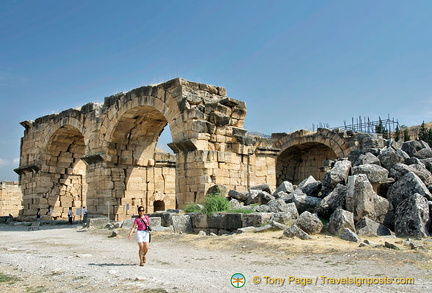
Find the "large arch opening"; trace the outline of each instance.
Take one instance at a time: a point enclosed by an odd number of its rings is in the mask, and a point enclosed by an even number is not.
[[[168,125],[168,121],[160,111],[150,106],[138,106],[129,110],[122,115],[114,129],[109,149],[109,158],[108,165],[111,169],[111,177],[113,181],[113,196],[115,200],[111,204],[112,213],[120,220],[123,216],[127,217],[126,205],[132,206],[130,210],[135,211],[137,206],[144,206],[147,212],[154,212],[154,202],[159,201],[165,202],[165,208],[175,208],[175,156],[157,149],[158,141],[161,134]]]
[[[326,172],[325,166],[326,161],[336,159],[337,157],[334,151],[329,147],[321,143],[311,142],[307,143],[292,146],[286,149],[278,156],[276,164],[276,175],[277,187],[284,181],[289,181],[294,184],[298,184],[310,175],[311,175],[317,180],[323,180]]]
[[[77,208],[80,208],[86,204],[87,185],[86,174],[86,165],[82,159],[85,154],[85,145],[84,138],[81,132],[74,127],[68,125],[60,128],[53,134],[48,143],[45,156],[47,170],[41,174],[41,188],[47,190],[40,204],[41,209],[52,207],[52,216],[56,218],[67,218],[68,209],[72,206],[74,213]],[[42,202],[44,198],[47,202]]]

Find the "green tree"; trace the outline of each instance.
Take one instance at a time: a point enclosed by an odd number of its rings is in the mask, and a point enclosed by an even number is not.
[[[388,130],[384,127],[383,123],[380,117],[379,118],[379,123],[375,128],[375,132],[381,134],[382,134],[383,138],[387,139],[389,138],[389,134]]]
[[[379,118],[379,123],[376,127],[375,125],[375,132],[378,133],[382,134],[384,129],[382,121],[380,117]]]
[[[431,146],[432,140],[432,128],[430,128],[428,132],[428,139],[427,143]]]
[[[411,140],[409,133],[409,129],[406,127],[404,128],[403,129],[403,139],[404,141],[408,141]]]
[[[398,141],[401,139],[401,132],[398,125],[397,124],[395,131],[395,140]]]
[[[425,126],[425,125],[424,121],[423,121],[420,127],[419,132],[419,139],[425,141],[427,141],[429,135],[429,131]]]

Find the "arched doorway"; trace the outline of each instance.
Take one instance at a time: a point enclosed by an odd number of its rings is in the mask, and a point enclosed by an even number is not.
[[[52,216],[57,218],[67,218],[68,208],[72,207],[75,214],[77,208],[80,208],[86,204],[87,183],[86,176],[86,165],[82,159],[85,154],[85,147],[84,138],[81,132],[73,126],[66,125],[60,128],[53,134],[48,143],[45,155],[45,160],[47,168],[46,172],[41,172],[41,184],[46,190],[39,205],[43,209],[53,207]]]
[[[294,184],[298,184],[310,175],[311,175],[317,180],[323,180],[326,172],[324,167],[327,160],[333,160],[337,158],[335,152],[329,147],[323,144],[315,142],[310,142],[302,144],[294,145],[281,152],[277,159],[276,166],[277,186],[279,185],[284,181],[289,181]]]
[[[152,106],[137,106],[125,112],[119,119],[114,129],[109,147],[110,160],[106,163],[111,170],[114,190],[112,196],[115,202],[111,204],[112,214],[117,216],[117,218],[127,214],[125,207],[127,203],[133,206],[144,206],[147,212],[153,212],[154,207],[151,202],[161,200],[166,203],[171,207],[175,208],[175,156],[172,154],[164,154],[156,148],[159,138],[161,134],[168,124],[167,120],[161,112]],[[135,211],[135,207],[130,208]]]
[[[154,210],[155,212],[160,211],[165,211],[165,203],[163,201],[159,200],[158,200],[153,203]]]

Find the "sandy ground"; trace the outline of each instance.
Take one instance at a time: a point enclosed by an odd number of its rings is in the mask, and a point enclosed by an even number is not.
[[[138,247],[134,239],[129,242],[126,230],[121,230],[118,237],[110,238],[112,231],[105,229],[83,229],[79,226],[55,225],[43,225],[39,231],[28,231],[27,227],[0,225],[0,292],[282,292],[432,292],[432,238],[414,241],[426,249],[411,250],[398,239],[389,237],[367,238],[373,242],[381,245],[386,241],[399,245],[400,251],[385,248],[359,247],[358,244],[323,235],[315,236],[313,240],[303,240],[281,238],[282,232],[249,233],[227,236],[216,236],[181,235],[168,232],[153,232],[146,265],[142,267],[138,266]],[[240,272],[246,279],[233,280],[231,276]],[[235,288],[241,281],[245,281],[243,287]],[[360,284],[360,281],[374,284]]]

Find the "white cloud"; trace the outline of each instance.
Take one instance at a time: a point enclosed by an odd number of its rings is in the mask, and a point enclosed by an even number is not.
[[[1,159],[0,157],[0,167],[6,167],[13,166],[17,167],[19,164],[20,159],[19,158],[15,158],[11,160],[5,159]]]
[[[3,167],[9,165],[9,161],[5,159],[1,159],[0,157],[0,167]]]

